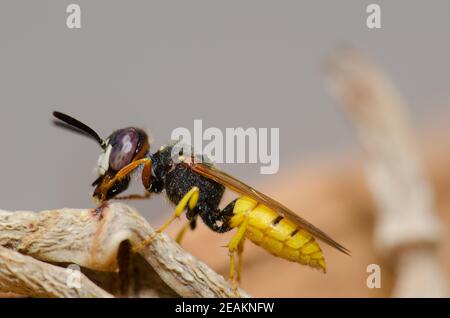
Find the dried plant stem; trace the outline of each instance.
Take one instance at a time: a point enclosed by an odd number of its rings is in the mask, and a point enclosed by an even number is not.
[[[357,131],[361,143],[368,155],[366,164],[369,183],[378,208],[375,232],[375,240],[379,250],[399,261],[397,269],[399,277],[394,292],[395,296],[447,296],[445,280],[435,255],[434,251],[441,237],[441,229],[434,211],[432,189],[423,167],[421,155],[407,115],[405,104],[389,80],[369,61],[356,51],[348,49],[333,56],[329,65],[330,82],[333,93],[344,106]]]
[[[71,273],[63,268],[46,263],[40,261],[3,247],[0,247],[0,290],[11,292],[18,294],[39,297],[112,297],[112,295],[102,289],[89,280],[85,275],[81,274],[80,288],[73,288],[67,283],[70,278]]]
[[[109,294],[98,287],[92,288],[90,279],[115,295],[139,297],[163,297],[170,296],[193,297],[236,297],[228,281],[187,252],[165,234],[157,235],[149,246],[134,254],[131,249],[154,232],[148,223],[136,212],[124,204],[115,203],[95,209],[58,209],[36,213],[23,211],[12,212],[0,211],[0,243],[3,247],[0,252],[0,291],[12,291],[31,296],[105,297]],[[70,292],[63,288],[65,269],[48,263],[67,264],[77,264],[82,267],[87,277],[83,276],[81,284],[87,289]],[[58,290],[52,290],[48,285],[57,274],[61,274],[58,281]],[[239,290],[239,297],[249,297],[244,291]]]

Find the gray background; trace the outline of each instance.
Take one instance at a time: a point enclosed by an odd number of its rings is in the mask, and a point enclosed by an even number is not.
[[[103,136],[115,129],[131,125],[150,129],[157,148],[168,140],[172,129],[182,126],[192,129],[194,119],[202,119],[205,127],[280,127],[280,173],[286,172],[298,160],[311,160],[356,146],[354,137],[343,116],[324,86],[322,67],[323,58],[342,43],[351,44],[370,54],[393,78],[409,102],[417,124],[423,126],[447,112],[450,95],[450,42],[450,1],[263,1],[259,0],[195,1],[1,1],[0,6],[0,150],[0,209],[45,209],[65,206],[78,207],[92,206],[90,182],[96,177],[93,172],[99,152],[98,146],[90,140],[53,127],[50,112],[55,109],[70,113],[96,128]],[[271,176],[260,176],[258,165],[221,165],[224,169],[249,182],[269,182]],[[365,25],[367,3],[378,2],[382,7],[382,30],[368,30]],[[66,6],[72,2],[79,4],[82,10],[82,30],[69,30],[66,26]],[[154,204],[164,206],[164,200],[157,199]]]

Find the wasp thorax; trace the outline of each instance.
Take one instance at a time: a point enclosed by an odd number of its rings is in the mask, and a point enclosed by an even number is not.
[[[139,134],[136,129],[132,128],[126,128],[116,132],[111,136],[110,143],[112,147],[111,153],[109,159],[109,167],[112,169],[117,171],[121,169],[131,162],[135,154],[139,141]]]

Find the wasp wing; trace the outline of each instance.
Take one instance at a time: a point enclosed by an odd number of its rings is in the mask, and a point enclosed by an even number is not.
[[[314,236],[331,246],[348,255],[350,255],[350,251],[338,243],[325,233],[280,203],[230,175],[220,170],[213,165],[204,163],[188,162],[184,164],[194,171],[225,186],[238,193],[252,198],[262,204],[274,210],[282,216],[297,224]]]

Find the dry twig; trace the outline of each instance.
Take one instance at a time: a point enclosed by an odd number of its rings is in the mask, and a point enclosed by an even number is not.
[[[154,232],[147,222],[136,212],[124,204],[116,203],[94,209],[75,210],[71,209],[61,209],[45,211],[38,213],[24,211],[10,212],[0,210],[0,247],[0,287],[0,291],[10,291],[30,296],[79,297],[108,297],[109,293],[119,296],[144,297],[166,297],[170,296],[193,297],[231,297],[235,296],[229,283],[221,276],[187,252],[165,234],[158,235],[148,247],[135,254],[130,249]],[[58,265],[76,264],[82,267],[81,288],[74,291],[65,284],[69,272]],[[244,291],[240,290],[240,297],[249,297]]]
[[[334,94],[345,106],[352,122],[356,128],[361,142],[368,155],[367,164],[367,173],[372,192],[378,208],[375,232],[377,245],[381,251],[398,261],[398,278],[394,292],[394,296],[447,296],[446,284],[434,251],[439,242],[441,235],[440,223],[434,213],[433,194],[429,181],[425,174],[419,150],[407,114],[405,104],[389,80],[369,61],[356,51],[348,49],[333,57],[329,66],[330,83]]]

